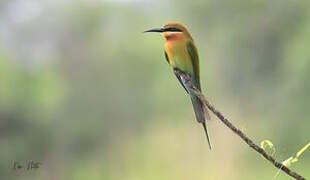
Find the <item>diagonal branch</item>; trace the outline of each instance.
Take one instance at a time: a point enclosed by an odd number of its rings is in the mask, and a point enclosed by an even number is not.
[[[292,177],[299,180],[305,180],[305,178],[282,164],[283,163],[279,162],[271,156],[266,153],[264,149],[263,149],[252,141],[250,138],[239,129],[232,124],[228,119],[223,116],[221,112],[217,110],[209,103],[201,92],[192,84],[191,79],[189,75],[177,69],[173,70],[182,77],[183,77],[184,82],[191,92],[195,94],[204,104],[206,106],[221,120],[224,124],[236,134],[247,144],[253,149],[260,154],[266,159],[273,164],[273,165],[287,174]]]

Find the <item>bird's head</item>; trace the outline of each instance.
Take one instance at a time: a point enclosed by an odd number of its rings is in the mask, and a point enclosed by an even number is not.
[[[160,28],[156,28],[145,31],[143,32],[153,32],[162,33],[162,34],[166,39],[167,40],[176,40],[187,39],[191,39],[192,41],[192,38],[190,34],[186,28],[182,23],[174,22],[169,22],[165,24]]]

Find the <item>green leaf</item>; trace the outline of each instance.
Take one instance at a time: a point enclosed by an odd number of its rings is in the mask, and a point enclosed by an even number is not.
[[[264,140],[260,143],[260,147],[266,151],[268,147],[269,150],[270,148],[271,154],[272,157],[274,155],[276,151],[273,144],[270,140]]]
[[[306,149],[310,147],[310,143],[308,143],[308,144],[304,146],[301,150],[296,153],[296,157],[298,158],[303,152],[304,154],[304,151],[308,150]]]
[[[296,153],[296,156],[292,156],[282,162],[283,165],[287,167],[290,167],[292,164],[297,162],[299,157],[310,147],[310,143],[307,144]],[[270,149],[271,153],[270,153],[272,157],[274,155],[276,151],[274,146],[272,142],[269,140],[264,140],[260,143],[260,147],[266,151],[268,150],[266,149]]]
[[[292,164],[297,162],[299,157],[310,147],[310,143],[307,144],[297,152],[295,157],[292,156],[290,157],[286,160],[281,163],[287,167],[290,167]]]

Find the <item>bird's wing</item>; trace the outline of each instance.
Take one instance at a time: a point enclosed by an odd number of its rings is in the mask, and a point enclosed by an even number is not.
[[[177,68],[172,69],[174,70],[174,74],[175,74],[180,83],[188,94],[189,92],[186,87],[185,85],[184,78],[180,75],[181,74],[176,72],[178,71],[182,71]]]
[[[195,76],[193,78],[195,85],[200,91],[200,79],[199,70],[200,72],[199,67],[199,61],[198,52],[196,47],[193,43],[192,41],[188,41],[186,45],[186,46],[188,53],[190,56],[192,62],[194,74]]]
[[[165,50],[164,52],[166,60],[168,63],[169,65],[170,63],[170,62],[167,54]]]
[[[188,94],[188,91],[185,86],[183,82],[181,77],[179,77],[181,76],[176,73],[174,73],[179,81],[180,83],[186,91]],[[169,58],[166,52],[167,51],[164,51],[165,57],[168,63],[170,64]]]

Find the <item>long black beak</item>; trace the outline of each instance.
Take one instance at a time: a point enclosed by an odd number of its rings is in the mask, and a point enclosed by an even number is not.
[[[160,33],[164,32],[163,28],[153,28],[155,29],[151,29],[143,32],[143,33],[150,32],[158,32]]]

